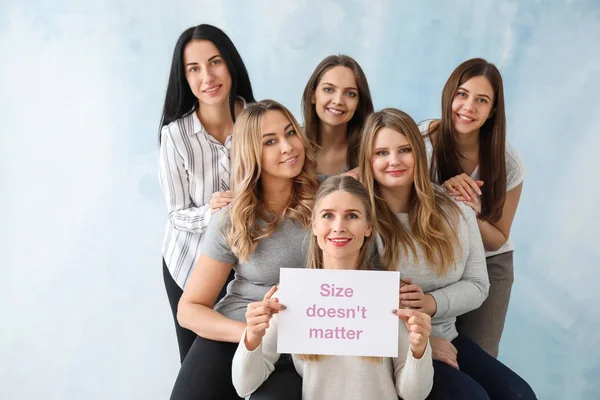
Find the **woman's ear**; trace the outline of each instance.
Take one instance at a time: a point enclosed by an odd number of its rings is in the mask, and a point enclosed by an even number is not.
[[[368,228],[365,234],[365,237],[369,237],[372,233],[372,224],[369,224]]]
[[[493,108],[490,113],[487,119],[489,120],[495,113],[496,110],[497,109]]]
[[[316,91],[313,91],[311,97],[311,104],[316,104]]]

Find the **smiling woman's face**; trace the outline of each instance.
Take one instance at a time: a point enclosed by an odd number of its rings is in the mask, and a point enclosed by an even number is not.
[[[316,210],[314,214],[313,233],[317,238],[318,245],[323,252],[323,266],[326,270],[330,265],[339,265],[339,263],[329,263],[330,259],[348,260],[347,264],[343,264],[344,269],[356,269],[360,251],[366,237],[370,236],[372,232],[372,226],[367,220],[365,206],[362,200],[355,195],[342,191],[335,191],[322,198],[315,206]]]
[[[290,120],[286,117],[284,113],[278,110],[269,110],[262,117],[261,133],[262,149],[261,166],[262,168],[261,179],[290,179],[294,178],[300,174],[304,165],[305,155],[304,147]]]

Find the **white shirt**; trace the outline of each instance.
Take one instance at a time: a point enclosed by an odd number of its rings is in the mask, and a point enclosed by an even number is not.
[[[211,218],[210,201],[214,192],[230,190],[230,162],[231,134],[227,137],[225,143],[221,144],[205,130],[195,112],[191,114],[177,120],[162,128],[159,164],[159,180],[166,200],[168,211],[168,218],[162,250],[162,255],[173,278],[180,287],[184,288],[200,252],[200,245]]]
[[[525,173],[524,165],[516,149],[506,140],[505,160],[507,179],[506,191],[508,192],[520,184],[524,181]],[[428,165],[432,166],[433,146],[428,134],[430,125],[433,120],[427,120],[419,123],[419,129],[423,136],[425,143],[428,161]],[[497,251],[486,251],[485,256],[489,257],[515,250],[515,246],[513,242],[509,237],[506,243],[501,246]],[[479,167],[478,165],[470,176],[474,180],[479,180]]]

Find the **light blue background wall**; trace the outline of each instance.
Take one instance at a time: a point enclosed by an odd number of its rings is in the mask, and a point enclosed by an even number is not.
[[[11,0],[0,5],[1,220],[0,283],[0,399],[165,399],[178,370],[178,356],[170,312],[161,277],[160,250],[166,211],[157,181],[157,130],[172,49],[182,29],[205,21],[222,27],[232,38],[247,63],[257,98],[274,98],[286,104],[299,116],[301,90],[315,66],[325,55],[344,52],[360,61],[369,79],[376,107],[396,106],[410,113],[417,120],[439,116],[440,90],[453,68],[468,57],[482,56],[498,64],[504,76],[510,141],[519,149],[529,171],[512,233],[517,243],[516,279],[500,357],[530,382],[541,399],[591,399],[600,397],[600,317],[597,310],[600,255],[597,243],[600,199],[597,176],[600,142],[600,6],[597,1],[342,1],[125,1],[31,1],[27,4]]]

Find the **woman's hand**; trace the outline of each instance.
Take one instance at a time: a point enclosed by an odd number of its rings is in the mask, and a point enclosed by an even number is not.
[[[479,216],[481,212],[481,198],[477,197],[471,200],[466,199],[462,196],[453,197],[455,201],[461,201],[465,204],[470,207],[474,210],[476,216],[479,217]]]
[[[405,322],[408,332],[408,339],[412,353],[414,358],[419,359],[423,357],[431,330],[431,317],[424,313],[416,310],[406,309],[398,309],[394,311],[396,315]]]
[[[400,306],[418,310],[432,316],[436,313],[437,307],[435,300],[431,294],[426,294],[419,285],[413,284],[410,278],[403,280],[404,284],[400,285]]]
[[[431,337],[430,342],[432,350],[432,358],[439,361],[443,362],[459,370],[459,366],[457,360],[457,350],[453,344],[449,341],[445,339],[437,337]]]
[[[277,286],[273,286],[264,297],[263,301],[250,303],[247,307],[246,316],[247,324],[245,341],[245,345],[248,350],[253,351],[259,346],[266,331],[269,326],[269,322],[273,314],[286,309],[284,305],[280,304],[277,298],[271,298],[277,289]]]
[[[233,199],[233,193],[230,191],[226,191],[224,192],[214,192],[211,199],[209,205],[210,203],[211,214],[213,214],[229,204]]]
[[[470,201],[476,198],[482,194],[480,187],[485,183],[480,180],[474,180],[469,176],[465,172],[461,174],[453,177],[444,182],[442,186],[447,190],[450,196],[454,197],[461,196]]]

